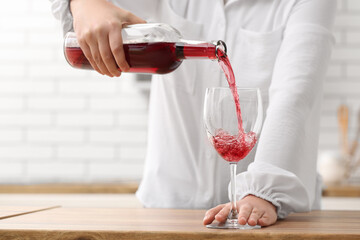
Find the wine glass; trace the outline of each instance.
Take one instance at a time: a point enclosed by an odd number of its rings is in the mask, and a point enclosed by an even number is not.
[[[261,130],[263,119],[263,111],[261,94],[259,89],[255,88],[237,88],[237,92],[239,97],[239,101],[233,95],[229,87],[216,87],[206,89],[204,108],[204,121],[208,139],[222,158],[230,163],[231,183],[230,181],[231,197],[231,210],[225,223],[219,223],[215,222],[206,226],[210,228],[221,228],[244,229],[261,228],[258,226],[240,225],[238,222],[238,211],[236,205],[236,172],[237,162],[246,157],[255,145],[259,136]],[[235,103],[239,102],[240,104]]]

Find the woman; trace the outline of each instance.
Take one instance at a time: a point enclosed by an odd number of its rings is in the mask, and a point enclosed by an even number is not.
[[[238,164],[238,193],[239,222],[243,224],[267,226],[276,222],[277,218],[284,218],[291,212],[307,211],[320,208],[321,182],[316,173],[316,165],[322,81],[333,43],[331,29],[335,13],[335,0],[185,0],[181,1],[173,0],[111,0],[51,0],[54,14],[62,21],[64,32],[75,30],[82,49],[96,71],[109,76],[118,76],[129,69],[122,47],[121,29],[124,24],[142,23],[146,21],[167,23],[178,29],[185,39],[200,40],[212,40],[221,39],[225,41],[239,87],[256,87],[261,89],[266,109],[266,116],[257,149]],[[227,85],[216,62],[206,61],[184,61],[180,68],[170,74],[160,76],[154,75],[152,79],[149,119],[148,146],[144,176],[137,195],[145,207],[186,208],[212,208],[205,215],[204,224],[210,223],[215,219],[221,222],[225,220],[230,208],[227,197],[228,167],[224,161],[216,160],[217,154],[207,142],[202,121],[203,95],[206,87],[223,86]]]

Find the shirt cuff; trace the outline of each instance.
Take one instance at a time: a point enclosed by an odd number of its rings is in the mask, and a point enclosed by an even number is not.
[[[262,162],[254,162],[249,165],[248,171],[241,173],[236,177],[237,185],[237,199],[239,200],[248,195],[253,195],[268,201],[272,203],[277,209],[277,214],[278,218],[284,218],[292,212],[305,212],[310,211],[311,205],[309,195],[305,187],[296,175],[290,172],[270,164]],[[230,194],[230,184],[229,186],[229,196]]]

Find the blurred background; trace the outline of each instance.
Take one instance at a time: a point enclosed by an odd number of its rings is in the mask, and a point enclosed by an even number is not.
[[[123,74],[120,79],[103,77],[91,71],[74,70],[67,64],[62,51],[63,38],[60,23],[52,17],[49,0],[19,0],[3,3],[0,11],[0,184],[62,183],[77,182],[83,183],[131,181],[140,181],[142,174],[146,148],[148,99],[150,82],[145,80],[140,81],[132,75]],[[338,109],[342,104],[348,108],[348,131],[349,139],[354,139],[358,125],[357,115],[360,108],[360,0],[338,0],[337,17],[334,32],[336,43],[326,78],[321,125],[319,152],[323,166],[341,150],[341,135],[339,130]],[[355,182],[360,174],[356,173],[352,176]]]

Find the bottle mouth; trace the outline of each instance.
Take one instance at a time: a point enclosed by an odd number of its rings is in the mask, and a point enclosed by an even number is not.
[[[216,57],[219,59],[219,57],[226,57],[227,55],[227,47],[224,41],[220,40],[218,40],[215,45],[216,45],[215,52]],[[218,55],[218,52],[219,50],[224,54],[221,56]]]

